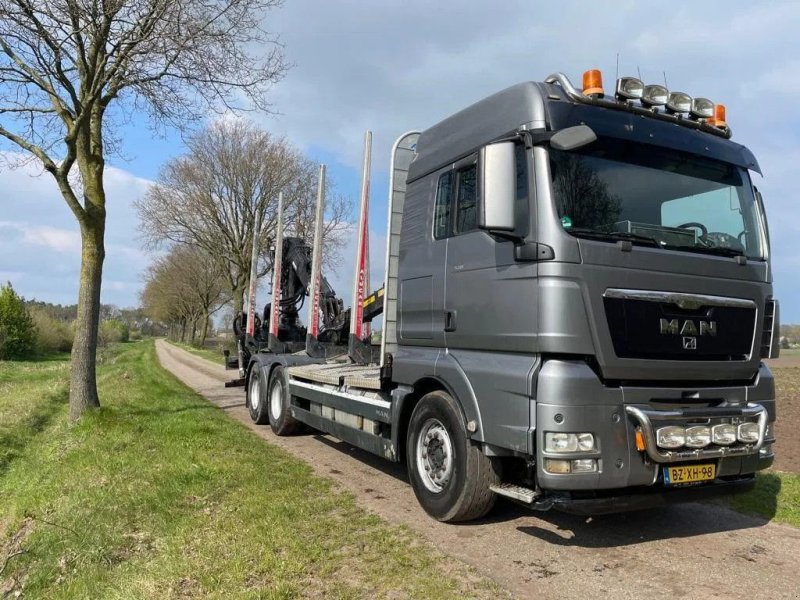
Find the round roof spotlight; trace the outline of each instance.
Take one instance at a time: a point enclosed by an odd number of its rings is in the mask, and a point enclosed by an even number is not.
[[[666,105],[667,110],[672,113],[686,114],[690,112],[692,105],[692,98],[688,94],[681,92],[670,92]]]
[[[618,79],[616,83],[616,89],[615,94],[618,99],[625,100],[638,99],[642,97],[644,86],[641,80],[631,77],[624,77]]]
[[[648,85],[644,87],[641,99],[642,104],[648,107],[660,106],[665,105],[669,97],[669,93],[666,87],[659,85]]]
[[[714,116],[714,103],[706,98],[699,97],[693,99],[691,110],[691,115],[696,118],[710,118]]]

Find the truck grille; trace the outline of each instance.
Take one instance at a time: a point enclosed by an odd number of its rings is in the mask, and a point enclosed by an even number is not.
[[[608,289],[604,295],[604,306],[614,348],[617,357],[670,360],[744,361],[749,359],[752,351],[756,317],[756,304],[749,300],[704,295],[636,290]]]

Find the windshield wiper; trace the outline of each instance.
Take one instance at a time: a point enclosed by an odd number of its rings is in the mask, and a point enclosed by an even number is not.
[[[677,245],[669,245],[668,248],[672,249],[681,250],[698,253],[714,254],[718,255],[731,257],[744,256],[744,252],[731,248],[712,246],[699,246]]]
[[[663,247],[655,238],[634,233],[629,232],[611,231],[606,232],[585,228],[570,228],[568,232],[578,236],[614,241],[621,240],[628,240],[632,242],[648,244],[658,247]]]

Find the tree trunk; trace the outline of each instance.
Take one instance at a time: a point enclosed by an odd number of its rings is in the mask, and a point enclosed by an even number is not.
[[[186,334],[186,324],[187,324],[185,319],[181,319],[181,328],[180,339],[179,341],[183,343],[185,342]]]
[[[244,300],[245,288],[243,284],[233,289],[233,295],[234,317],[238,316],[243,310],[244,306]]]
[[[98,334],[100,309],[100,297],[103,261],[105,256],[104,243],[105,216],[101,214],[86,219],[81,226],[82,245],[79,292],[74,341],[71,356],[69,411],[70,420],[74,422],[88,409],[100,406],[96,383],[96,350]]]
[[[200,343],[201,347],[205,347],[205,344],[208,332],[208,326],[209,318],[208,311],[204,311],[203,316],[203,323],[201,331],[201,338]]]

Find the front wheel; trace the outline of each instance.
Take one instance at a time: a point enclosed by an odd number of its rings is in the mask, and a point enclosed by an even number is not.
[[[261,363],[255,363],[251,368],[246,397],[249,413],[252,421],[257,424],[265,424],[269,423],[269,414],[266,404],[267,378]]]
[[[482,517],[493,507],[496,497],[490,486],[499,483],[500,479],[494,462],[477,448],[467,436],[463,413],[454,399],[446,392],[436,391],[425,395],[415,407],[409,424],[406,449],[408,473],[417,499],[427,513],[438,520],[445,522],[466,521]]]

